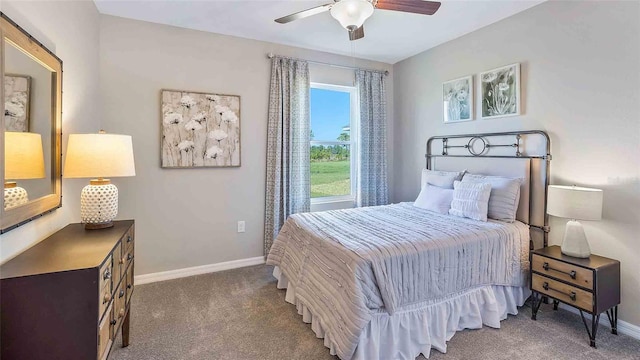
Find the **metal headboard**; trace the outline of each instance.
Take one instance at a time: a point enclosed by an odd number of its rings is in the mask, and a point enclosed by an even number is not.
[[[547,194],[550,176],[550,162],[552,158],[550,151],[550,138],[546,132],[538,130],[524,131],[455,135],[434,136],[428,139],[426,146],[426,168],[433,170],[437,158],[487,158],[510,159],[522,159],[528,161],[530,186],[529,195],[529,207],[527,223],[531,229],[542,235],[542,246],[546,247],[548,243],[549,219],[546,213],[547,207]],[[436,143],[443,147],[439,153],[434,153],[433,148]],[[534,234],[532,230],[530,246],[534,250]],[[538,182],[539,192],[534,191],[534,181]],[[536,144],[534,149],[527,145],[528,141]],[[534,209],[535,200],[542,205]],[[544,192],[544,199],[540,198],[540,191]],[[538,211],[534,215],[534,210]]]

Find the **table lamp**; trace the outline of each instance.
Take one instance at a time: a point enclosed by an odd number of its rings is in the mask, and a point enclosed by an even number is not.
[[[102,130],[97,134],[73,134],[69,135],[66,157],[63,175],[66,178],[92,178],[89,185],[85,186],[81,193],[81,217],[86,229],[100,229],[114,226],[112,220],[118,215],[118,189],[106,177],[122,177],[135,176],[135,170],[131,136],[125,135],[107,134]]]
[[[548,188],[548,195],[547,212],[549,215],[571,219],[566,225],[565,232],[561,248],[562,253],[569,256],[581,258],[588,258],[591,254],[590,249],[582,224],[576,220],[600,220],[602,215],[603,191],[599,189],[571,186],[550,185]]]
[[[11,180],[34,179],[38,179],[45,178],[45,173],[44,156],[41,135],[36,133],[20,132],[5,132],[5,172],[4,195],[4,205],[7,210],[29,202],[27,191],[23,188],[18,186],[16,182]]]

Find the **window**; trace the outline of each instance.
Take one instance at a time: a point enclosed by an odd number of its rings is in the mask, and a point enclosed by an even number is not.
[[[310,94],[311,147],[310,151],[311,193],[312,203],[331,201],[340,201],[355,200],[355,173],[357,157],[353,156],[356,152],[357,146],[355,130],[357,129],[354,122],[357,118],[356,107],[356,89],[351,87],[312,83]]]

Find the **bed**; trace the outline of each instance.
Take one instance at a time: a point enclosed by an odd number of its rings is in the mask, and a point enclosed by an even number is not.
[[[446,342],[459,330],[487,326],[498,328],[508,314],[516,314],[529,295],[527,273],[530,249],[546,246],[548,227],[546,212],[546,187],[549,176],[550,147],[548,135],[540,131],[444,136],[430,138],[427,142],[427,169],[465,169],[472,172],[523,178],[517,220],[511,223],[492,220],[484,222],[427,211],[406,203],[364,208],[290,215],[275,241],[267,258],[267,264],[273,265],[279,288],[286,289],[286,301],[295,305],[304,322],[309,323],[316,336],[323,339],[330,352],[342,359],[413,359],[421,353],[429,357],[431,347],[446,353]]]

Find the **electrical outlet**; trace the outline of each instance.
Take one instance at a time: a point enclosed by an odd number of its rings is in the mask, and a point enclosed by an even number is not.
[[[237,232],[240,233],[244,233],[245,231],[245,221],[238,221],[237,226]]]

